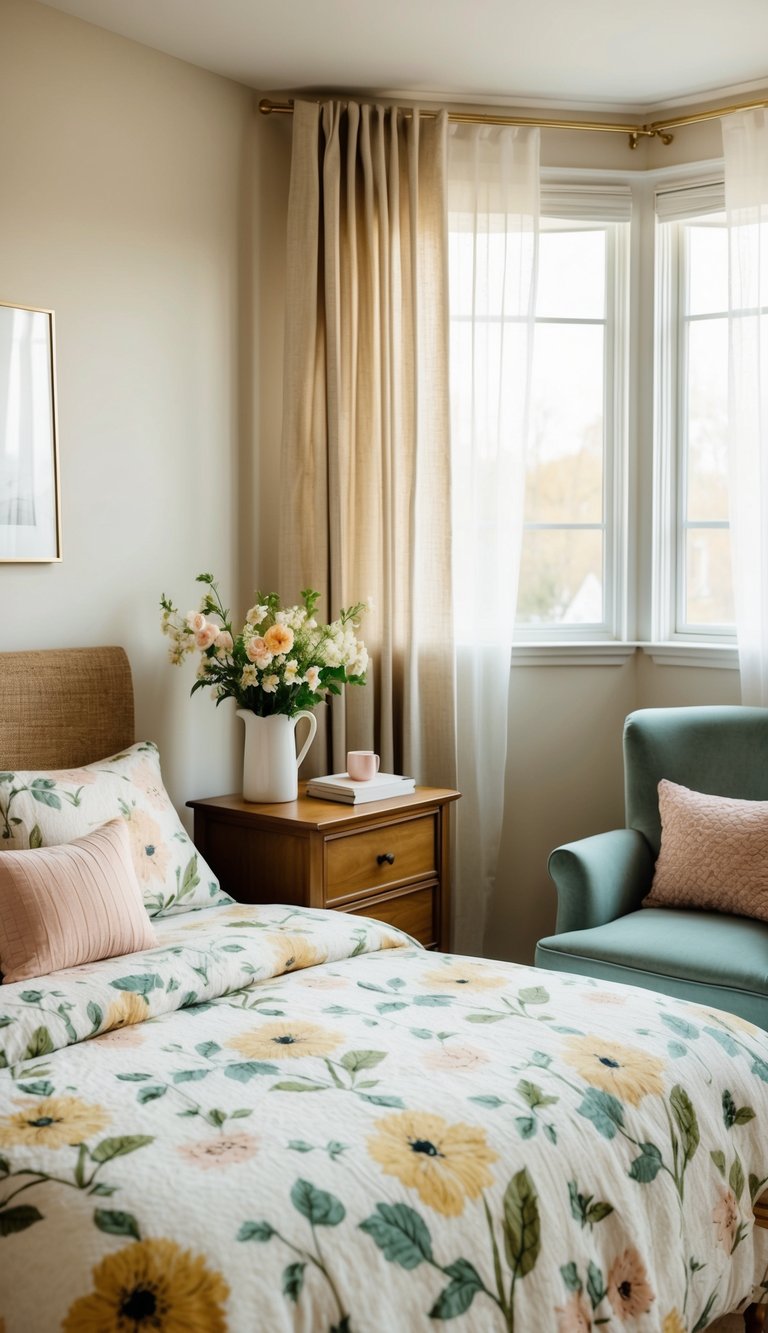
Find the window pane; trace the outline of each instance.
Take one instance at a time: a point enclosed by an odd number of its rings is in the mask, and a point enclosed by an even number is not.
[[[727,234],[724,222],[716,223],[710,220],[685,225],[688,243],[689,264],[688,269],[688,314],[697,314],[728,311],[728,263]],[[719,218],[724,215],[712,215]]]
[[[526,231],[506,233],[506,219],[499,215],[498,226],[476,236],[473,232],[474,217],[468,229],[462,229],[462,215],[451,214],[449,220],[449,258],[451,314],[453,318],[501,318],[523,308],[519,285],[528,281],[533,243],[532,233]]]
[[[578,230],[541,231],[539,245],[539,264],[536,313],[538,318],[590,318],[603,319],[605,315],[605,287],[606,233],[604,229]]]
[[[730,532],[726,529],[703,529],[689,528],[686,534],[686,617],[688,625],[714,626],[733,623],[735,619],[730,557]]]
[[[603,534],[601,530],[527,530],[523,539],[517,618],[518,624],[529,627],[559,625],[600,624],[604,620],[603,597]]]
[[[728,447],[727,443],[728,401],[728,320],[723,318],[690,323],[688,327],[687,426],[688,449],[687,470],[687,517],[689,521],[728,520]]]
[[[601,522],[603,517],[603,475],[604,329],[600,326],[537,325],[533,368],[531,445],[527,464],[526,507],[526,522]]]

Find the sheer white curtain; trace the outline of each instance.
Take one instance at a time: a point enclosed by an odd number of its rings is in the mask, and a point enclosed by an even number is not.
[[[725,167],[725,192],[729,242],[729,392],[731,521],[736,613],[743,703],[768,707],[768,111],[761,109],[733,114],[722,119]]]
[[[451,326],[451,391],[453,563],[457,698],[458,785],[464,795],[457,806],[458,822],[454,947],[462,952],[482,953],[487,909],[494,886],[503,814],[508,725],[508,691],[522,530],[539,218],[539,131],[534,129],[452,124],[449,129],[447,182]]]

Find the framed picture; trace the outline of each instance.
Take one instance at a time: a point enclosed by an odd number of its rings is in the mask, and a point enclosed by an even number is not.
[[[54,315],[52,311],[0,302],[0,562],[54,562],[61,559],[60,506],[55,374]]]

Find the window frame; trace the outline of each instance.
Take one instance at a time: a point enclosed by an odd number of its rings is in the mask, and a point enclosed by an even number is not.
[[[628,489],[630,356],[631,196],[628,186],[622,182],[596,186],[566,181],[549,187],[543,177],[541,219],[604,229],[606,236],[605,259],[605,305],[603,363],[603,512],[601,525],[524,523],[523,532],[534,530],[594,530],[599,526],[603,533],[603,621],[577,624],[527,625],[515,622],[515,643],[521,648],[535,644],[552,646],[626,641],[629,532],[628,527]],[[541,317],[535,323],[579,324],[579,319]]]
[[[654,326],[653,386],[654,402],[652,552],[652,607],[653,639],[659,642],[727,647],[736,645],[736,623],[699,624],[686,621],[688,515],[686,511],[688,452],[687,409],[687,348],[692,317],[686,308],[690,255],[684,232],[686,222],[724,211],[723,179],[706,174],[656,191],[654,213]],[[730,523],[712,523],[717,530],[730,529]]]

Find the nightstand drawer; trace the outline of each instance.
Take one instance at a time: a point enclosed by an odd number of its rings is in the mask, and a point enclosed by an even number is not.
[[[337,901],[414,880],[437,877],[436,817],[432,813],[420,817],[392,823],[385,827],[329,839],[326,845],[326,904]]]
[[[430,886],[407,893],[402,893],[381,901],[366,903],[346,909],[349,913],[368,916],[403,930],[424,945],[435,945],[437,937],[435,914],[436,901],[435,896],[436,886]]]

